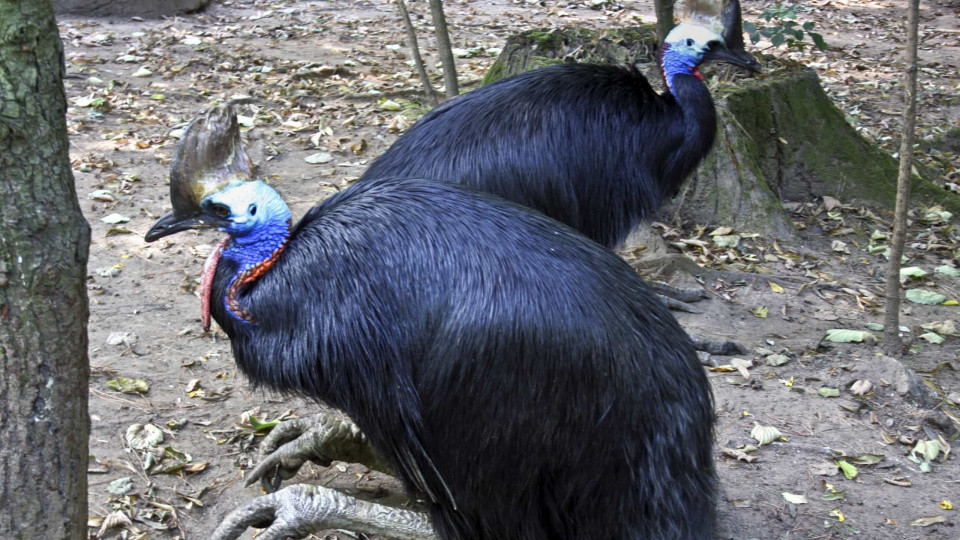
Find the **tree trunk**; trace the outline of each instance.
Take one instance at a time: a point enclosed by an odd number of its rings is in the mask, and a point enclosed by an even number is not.
[[[415,29],[411,20],[404,0],[397,0],[398,6],[406,29],[409,42],[415,65],[421,80],[424,90],[425,96],[432,106],[435,107],[439,105],[439,101],[437,93],[430,82],[426,69],[421,56]]]
[[[87,499],[88,389],[86,264],[89,244],[89,227],[80,213],[69,160],[65,117],[66,101],[63,85],[63,52],[50,0],[0,0],[0,442],[0,539],[86,539]]]
[[[434,23],[436,35],[438,51],[443,68],[443,73],[447,98],[456,97],[459,93],[456,69],[446,22],[443,10],[442,0],[430,0],[430,8]]]
[[[907,21],[906,68],[904,78],[904,105],[902,135],[899,157],[899,167],[898,184],[893,236],[887,273],[883,347],[887,355],[900,356],[902,346],[899,331],[899,314],[901,289],[899,277],[900,271],[900,261],[904,248],[907,226],[907,214],[910,195],[916,115],[918,22],[919,8],[919,0],[910,0]]]
[[[654,5],[657,22],[657,34],[659,39],[659,43],[663,43],[666,37],[674,26],[674,8],[675,0],[654,0]]]

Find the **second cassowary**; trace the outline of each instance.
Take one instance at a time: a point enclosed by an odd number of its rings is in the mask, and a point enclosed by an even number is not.
[[[726,41],[720,33],[700,24],[684,21],[671,31],[661,49],[661,68],[667,91],[658,95],[636,68],[572,63],[546,67],[520,74],[452,99],[423,117],[368,168],[360,181],[389,177],[418,177],[459,183],[533,208],[572,227],[609,249],[619,246],[639,222],[656,210],[664,197],[673,193],[712,147],[717,127],[714,103],[698,69],[701,63],[718,59],[756,71],[760,66],[742,47],[739,1],[730,1],[724,14]]]

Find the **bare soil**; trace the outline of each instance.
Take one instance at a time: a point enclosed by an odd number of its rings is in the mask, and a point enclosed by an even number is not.
[[[296,215],[345,186],[425,110],[394,3],[387,1],[231,1],[216,2],[205,13],[162,20],[62,18],[60,27],[66,50],[68,117],[78,195],[93,232],[89,271],[91,384],[90,536],[108,538],[205,538],[226,513],[262,491],[242,486],[243,473],[254,463],[261,434],[249,424],[249,410],[260,420],[317,412],[317,404],[252,391],[236,371],[225,334],[201,331],[196,288],[202,261],[219,237],[214,233],[185,233],[147,245],[142,235],[169,206],[166,178],[179,127],[209,105],[239,96],[261,97],[266,104],[245,110],[245,137],[252,159],[285,196]],[[922,324],[957,319],[958,306],[905,303],[901,322],[912,345],[902,363],[920,373],[919,387],[933,394],[926,404],[896,392],[896,376],[874,342],[839,344],[822,341],[829,328],[865,330],[864,323],[882,322],[884,257],[870,250],[873,231],[888,232],[889,212],[821,199],[791,202],[801,240],[782,243],[741,232],[738,247],[720,247],[698,224],[657,228],[671,244],[710,266],[733,271],[773,273],[775,287],[766,279],[710,279],[704,284],[714,297],[698,305],[704,314],[678,314],[682,323],[698,333],[738,341],[748,348],[742,373],[711,371],[718,413],[716,462],[723,490],[719,501],[721,539],[837,538],[944,539],[959,537],[960,473],[957,457],[941,452],[925,473],[909,456],[918,441],[936,440],[955,445],[960,387],[959,337],[941,329],[945,342],[936,345],[919,338]],[[813,20],[833,49],[826,52],[767,48],[766,53],[796,56],[817,68],[831,96],[857,126],[892,152],[899,124],[904,9],[898,1],[804,1],[801,21]],[[508,35],[525,29],[576,24],[600,28],[654,20],[651,2],[607,3],[482,0],[445,2],[464,91],[474,88]],[[922,5],[920,137],[931,141],[958,122],[960,2],[943,0]],[[949,221],[924,222],[925,209],[917,209],[907,255],[929,274],[908,284],[960,300],[960,279],[933,272],[938,265],[955,265],[960,242]],[[296,480],[334,485],[373,499],[396,493],[396,484],[386,477],[339,463],[329,468],[307,467]],[[943,144],[921,154],[945,184],[956,180],[957,149]],[[155,451],[134,450],[124,436],[134,424],[158,426],[165,436]],[[410,3],[431,68],[436,62],[425,2]],[[859,476],[850,480],[836,470],[839,457],[867,455],[883,456],[877,464],[856,464]],[[751,452],[753,425],[778,427],[783,438]],[[144,393],[120,393],[107,386],[118,377],[142,379],[150,389]],[[747,1],[745,16],[749,21],[770,4]],[[869,379],[874,390],[855,397],[851,383]],[[790,360],[779,366],[766,365],[769,352],[782,353]],[[821,388],[838,389],[838,397],[822,397]],[[327,532],[322,537],[352,538],[344,532]]]

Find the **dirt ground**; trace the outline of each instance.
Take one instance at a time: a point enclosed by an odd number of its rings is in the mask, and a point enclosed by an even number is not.
[[[394,3],[387,1],[232,1],[215,2],[205,13],[161,20],[63,18],[59,23],[66,50],[68,114],[77,191],[93,232],[90,260],[90,535],[105,538],[205,538],[228,511],[262,492],[239,481],[257,457],[260,435],[249,421],[250,410],[261,421],[317,412],[316,404],[252,391],[236,371],[225,334],[201,330],[196,290],[202,261],[219,237],[216,233],[183,233],[149,245],[142,240],[147,228],[168,208],[167,175],[178,128],[209,105],[239,96],[257,96],[272,105],[244,110],[245,139],[252,158],[288,200],[296,216],[348,183],[424,111]],[[948,447],[956,443],[960,378],[957,306],[905,303],[901,322],[913,346],[902,362],[920,375],[910,382],[873,342],[837,344],[822,340],[830,328],[872,332],[864,324],[882,322],[884,259],[881,254],[890,213],[820,198],[787,202],[801,233],[790,242],[750,236],[750,231],[719,231],[740,237],[736,247],[723,247],[702,226],[658,227],[671,244],[710,266],[729,270],[772,272],[778,279],[707,280],[713,298],[698,305],[705,313],[677,315],[683,324],[701,334],[739,341],[749,353],[719,360],[742,371],[711,371],[718,413],[716,462],[722,486],[719,508],[721,537],[741,540],[798,538],[941,539],[960,538],[960,466]],[[895,152],[904,14],[902,2],[802,1],[801,21],[814,21],[833,50],[796,53],[761,43],[766,53],[797,57],[818,69],[831,96],[865,135]],[[651,2],[446,1],[463,90],[474,89],[508,35],[525,29],[575,24],[602,28],[653,20]],[[928,140],[959,124],[960,2],[943,0],[922,5],[920,137]],[[917,209],[907,252],[909,265],[928,272],[908,285],[960,300],[960,279],[933,270],[957,264],[960,240],[948,218],[932,209]],[[296,480],[338,486],[374,499],[396,492],[393,481],[357,467],[337,464],[327,469],[309,466]],[[937,144],[923,155],[947,188],[956,183],[959,149]],[[436,63],[425,2],[410,3],[431,68]],[[153,450],[132,449],[125,435],[136,424],[164,436]],[[782,438],[758,449],[750,433],[756,424],[778,428]],[[149,390],[124,394],[113,389],[118,377],[142,380]],[[770,4],[746,0],[745,19],[752,20]],[[924,464],[923,449],[929,439],[942,444]],[[902,396],[896,389],[911,382],[920,399]],[[839,471],[838,462],[858,470],[851,480]],[[342,531],[320,534],[323,538],[356,538]],[[862,379],[874,388],[855,396]],[[923,324],[946,339],[938,345]]]

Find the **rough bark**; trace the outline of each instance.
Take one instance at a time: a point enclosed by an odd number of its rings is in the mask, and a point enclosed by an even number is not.
[[[446,95],[449,98],[457,96],[459,91],[455,63],[447,26],[443,9],[442,0],[430,0],[430,8],[435,28],[438,51],[442,64]]]
[[[0,539],[77,539],[86,537],[88,419],[87,300],[85,282],[90,229],[81,215],[70,168],[65,116],[66,102],[62,81],[64,71],[62,49],[50,0],[0,0],[0,442]]]
[[[790,215],[781,207],[781,201],[809,201],[827,194],[846,203],[860,201],[892,209],[896,199],[897,161],[857,133],[825,93],[815,71],[793,62],[776,63],[767,57],[763,77],[710,83],[718,114],[718,133],[714,148],[672,201],[667,201],[658,219],[717,226],[731,226],[741,231],[788,239],[796,233]],[[569,60],[597,63],[637,63],[653,86],[661,84],[656,64],[656,30],[653,25],[612,31],[598,31],[576,28],[532,30],[509,38],[501,55],[484,78],[484,84],[527,70]],[[960,212],[960,197],[914,175],[912,187],[918,201],[940,205],[953,212]],[[708,65],[702,69],[708,75],[718,67]]]
[[[919,0],[910,0],[907,19],[906,68],[904,76],[904,103],[903,122],[899,161],[898,184],[893,236],[887,273],[883,348],[888,355],[900,356],[902,346],[899,331],[899,314],[901,289],[899,277],[900,269],[900,260],[903,253],[907,229],[907,216],[911,187],[911,180],[913,161],[913,147],[915,136],[917,77],[917,55]]]
[[[431,83],[421,56],[417,36],[404,0],[397,0],[399,10],[405,26],[413,59],[424,89],[425,97],[430,101],[431,105],[435,107],[439,105],[438,93],[433,87]]]
[[[56,14],[70,14],[95,17],[120,16],[138,16],[148,18],[157,18],[182,13],[188,13],[201,10],[209,4],[211,0],[52,0]]]
[[[654,0],[654,7],[657,20],[657,36],[661,44],[674,26],[674,8],[675,0]]]

